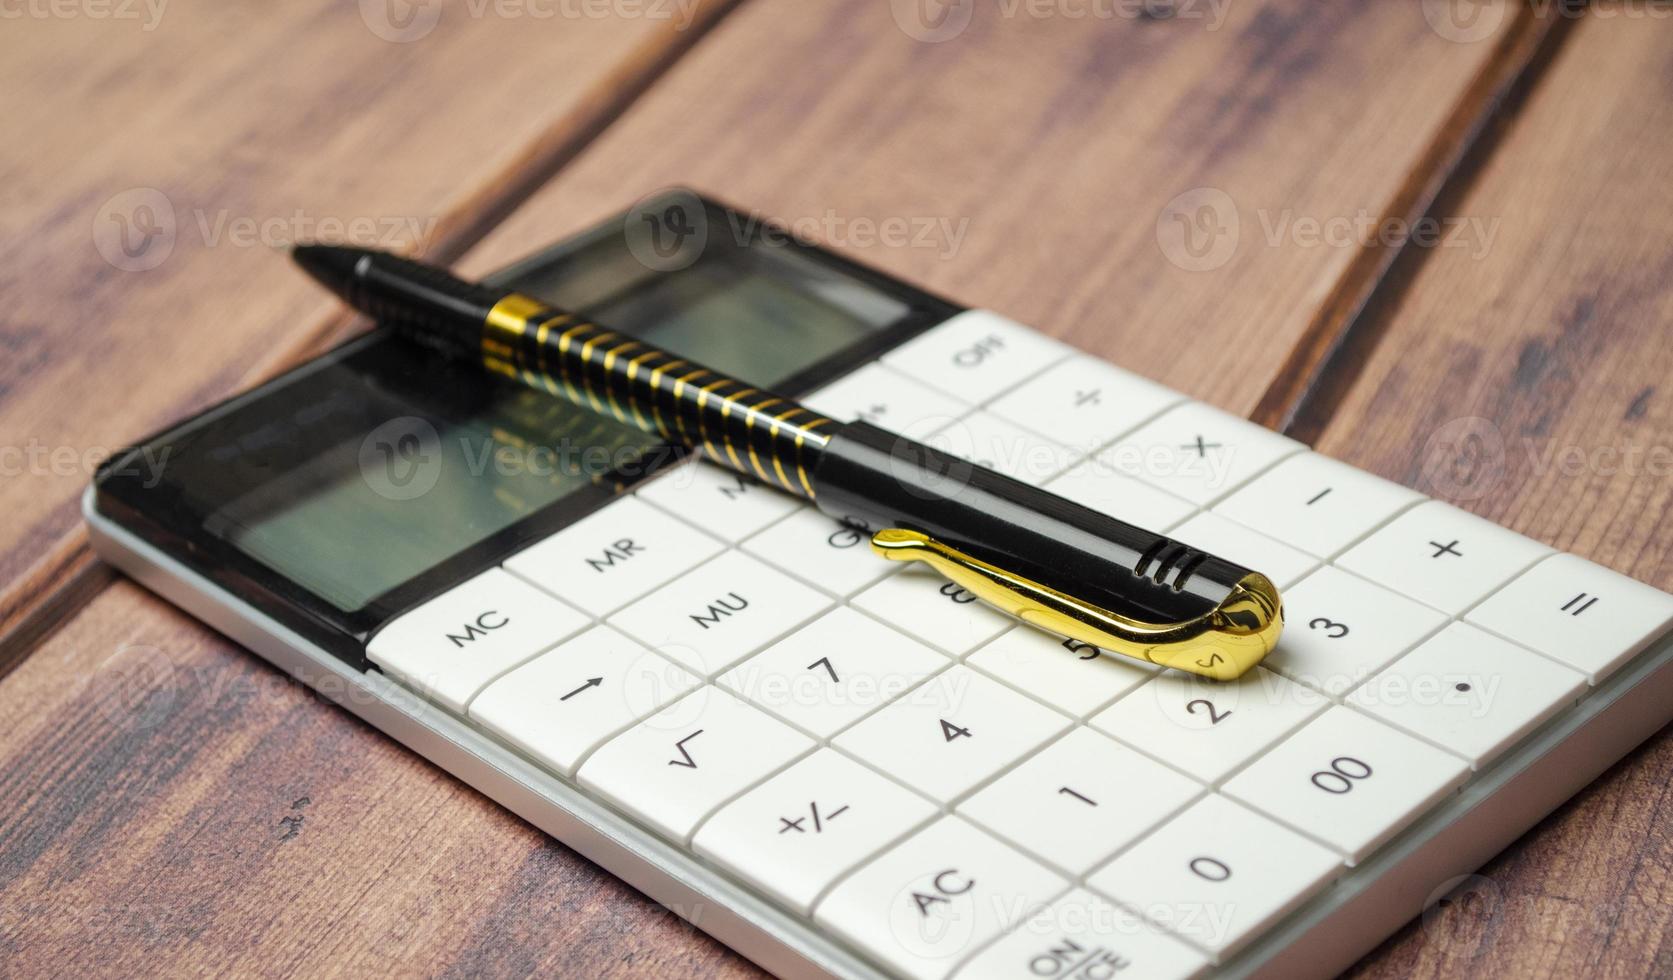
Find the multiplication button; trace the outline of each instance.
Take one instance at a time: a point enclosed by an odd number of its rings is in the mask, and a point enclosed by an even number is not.
[[[1573,555],[1559,554],[1545,559],[1470,611],[1466,619],[1586,673],[1593,684],[1602,680],[1668,629],[1673,620],[1673,596]]]
[[[711,677],[820,612],[830,602],[824,595],[739,552],[727,552],[611,616],[609,623],[702,676]]]
[[[984,310],[967,310],[883,357],[883,363],[909,377],[942,390],[970,404],[981,404],[1071,353],[1071,349],[1003,316]]]
[[[814,742],[724,691],[704,686],[606,743],[581,765],[577,778],[585,786],[630,811],[670,838],[683,841],[706,815],[729,798],[776,771],[813,747]]]
[[[1458,615],[1552,550],[1548,547],[1453,506],[1431,500],[1410,509],[1335,560],[1337,565],[1451,614]]]
[[[1086,883],[1095,891],[1112,898],[1221,958],[1231,954],[1257,935],[1264,926],[1292,910],[1332,880],[1341,868],[1340,859],[1327,849],[1221,796],[1209,795],[1161,825],[1159,829],[1089,877]]]
[[[735,543],[786,515],[798,506],[796,498],[781,490],[776,490],[754,479],[705,461],[682,465],[650,482],[635,495],[724,540]],[[786,473],[791,480],[798,480],[798,474]]]
[[[1204,788],[1192,780],[1096,732],[1079,727],[974,794],[957,808],[961,814],[1064,871],[1079,876],[1200,794]]]
[[[1470,768],[1463,760],[1347,707],[1333,707],[1227,782],[1222,792],[1335,846],[1353,863],[1361,860],[1465,780]]]
[[[1139,429],[1120,438],[1095,455],[1101,466],[1134,477],[1204,507],[1231,493],[1282,458],[1305,450],[1303,445],[1246,420],[1199,402],[1188,402],[1171,409]]]
[[[914,978],[945,978],[968,954],[1039,909],[1069,887],[1068,881],[957,817],[945,816],[909,837],[839,883],[816,907],[814,921],[857,945],[901,975]]]
[[[1083,889],[1076,889],[1029,918],[974,958],[954,976],[959,980],[1014,980],[1019,977],[1046,980],[1111,980],[1122,977],[1141,977],[1150,980],[1189,980],[1202,974],[1210,964],[1204,956],[1133,913],[1109,903]]]
[[[501,677],[470,702],[469,716],[485,728],[555,771],[571,776],[584,755],[612,735],[701,684],[695,676],[608,627],[600,626],[581,634]]]
[[[806,914],[816,899],[838,876],[935,815],[937,809],[925,799],[831,749],[821,749],[722,808],[699,828],[692,841],[695,851],[727,867],[782,902]]]
[[[455,712],[463,713],[471,698],[496,677],[586,626],[587,617],[503,570],[495,569],[473,578],[396,619],[373,637],[366,650],[369,658],[393,676]]]
[[[509,559],[506,568],[596,616],[603,616],[718,553],[724,545],[681,521],[630,496],[617,501]]]

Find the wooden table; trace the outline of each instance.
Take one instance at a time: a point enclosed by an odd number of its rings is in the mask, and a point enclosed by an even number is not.
[[[1640,3],[1566,16],[1556,4],[1213,2],[908,3],[885,0],[553,0],[152,2],[21,6],[0,34],[1,218],[0,513],[0,971],[9,975],[272,972],[741,976],[753,967],[565,849],[90,558],[75,501],[99,455],[291,364],[356,328],[273,251],[299,236],[343,234],[488,270],[676,182],[829,233],[832,247],[967,303],[985,305],[1336,455],[1661,587],[1673,589],[1673,343],[1673,43]],[[1482,870],[1475,897],[1405,928],[1355,968],[1360,976],[1666,976],[1673,971],[1673,740],[1664,730]],[[866,243],[842,230],[902,216],[958,230],[913,247]],[[1418,234],[1380,235],[1385,219]]]

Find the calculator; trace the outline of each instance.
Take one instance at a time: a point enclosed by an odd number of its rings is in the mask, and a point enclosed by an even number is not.
[[[377,329],[151,438],[103,467],[83,499],[94,547],[108,562],[780,976],[1031,978],[1325,976],[1346,968],[1673,717],[1673,596],[1391,482],[1069,347],[994,312],[961,307],[688,191],[674,189],[492,278],[843,420],[863,418],[1265,573],[1283,590],[1287,629],[1264,663],[1234,682],[1210,682],[1050,635],[1005,617],[929,571],[876,558],[863,532],[618,420],[448,362]]]

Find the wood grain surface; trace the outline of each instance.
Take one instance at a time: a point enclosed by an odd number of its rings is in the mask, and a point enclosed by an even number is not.
[[[85,77],[19,108],[32,125],[58,129],[32,158],[5,158],[27,181],[7,192],[0,286],[26,303],[2,328],[12,358],[0,371],[6,443],[117,444],[286,361],[344,324],[265,249],[205,248],[183,227],[171,258],[149,273],[115,270],[90,243],[100,203],[124,187],[158,186],[179,211],[443,216],[421,245],[451,255],[480,272],[680,182],[806,228],[841,251],[969,303],[986,305],[1232,410],[1288,420],[1334,454],[1435,493],[1428,437],[1472,415],[1497,427],[1508,448],[1496,482],[1462,489],[1462,505],[1668,588],[1667,478],[1636,472],[1570,474],[1531,466],[1523,447],[1665,446],[1673,429],[1666,403],[1668,50],[1653,25],[1620,18],[1560,24],[1517,8],[1481,40],[1447,38],[1412,4],[1232,3],[1216,28],[1184,18],[1084,20],[1005,16],[983,3],[963,34],[934,44],[914,39],[878,0],[784,4],[753,0],[717,18],[701,39],[640,21],[562,24],[475,22],[449,6],[431,35],[403,45],[372,35],[352,8],[291,5],[261,42],[227,42],[251,16],[242,6],[165,13],[172,40],[115,41],[104,73],[131,94],[106,97]],[[6,480],[0,574],[17,630],[0,639],[21,662],[0,685],[0,960],[16,975],[175,973],[746,975],[753,967],[568,851],[131,583],[100,574],[80,549],[70,502],[86,477]],[[1355,970],[1360,976],[1668,975],[1669,789],[1673,757],[1665,735],[1611,772],[1483,871],[1489,897],[1398,935]],[[1352,217],[1367,215],[1497,217],[1486,252],[1307,243],[1293,220]],[[28,50],[7,36],[0,76],[24,84],[91,40],[53,23]],[[132,153],[83,155],[64,112],[91,101]],[[862,243],[856,229],[894,217],[952,228],[920,247]],[[62,309],[93,311],[101,355],[44,319]],[[1207,204],[1219,222],[1189,250],[1172,221]],[[1520,77],[1524,90],[1495,122],[1494,107]],[[45,242],[61,259],[25,254],[22,238]],[[345,167],[374,153],[388,170]]]

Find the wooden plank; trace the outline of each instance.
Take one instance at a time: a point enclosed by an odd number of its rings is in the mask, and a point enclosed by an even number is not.
[[[1456,45],[1436,37],[1414,10],[1385,5],[1237,4],[1219,31],[1186,20],[1078,22],[980,16],[961,37],[930,46],[901,33],[880,4],[750,5],[729,19],[467,261],[480,271],[593,221],[658,185],[687,182],[780,219],[836,220],[831,245],[965,301],[991,306],[1240,412],[1255,406],[1353,260],[1352,251],[1265,241],[1261,216],[1383,214],[1494,57],[1492,45]],[[30,809],[0,830],[0,873],[15,920],[1,935],[13,962],[62,964],[73,941],[45,915],[58,896],[85,913],[79,943],[105,947],[105,970],[155,969],[157,948],[177,970],[283,963],[297,968],[549,970],[560,973],[732,973],[747,966],[369,730],[283,683],[258,661],[124,582],[108,591],[0,684],[0,708],[23,721],[0,734],[7,789],[31,791]],[[1240,240],[1223,265],[1207,270],[1156,232],[1174,195],[1201,186],[1224,191],[1241,219]],[[957,239],[942,233],[925,248],[860,245],[858,219],[970,219]],[[142,665],[160,660],[133,645],[157,649],[178,692],[152,713]],[[119,902],[143,885],[156,899],[149,919],[124,916]],[[238,682],[262,689],[260,706],[224,693]],[[108,857],[119,838],[135,852]]]
[[[642,84],[699,34],[728,3],[660,5],[673,18],[580,16],[536,21],[495,12],[522,9],[457,1],[408,7],[312,0],[281,5],[171,0],[156,21],[75,17],[11,21],[0,43],[0,80],[9,130],[22,136],[8,148],[0,190],[0,292],[9,300],[0,382],[3,415],[0,545],[0,636],[16,630],[37,597],[63,589],[62,570],[84,565],[74,500],[101,456],[240,386],[294,352],[295,344],[335,317],[336,307],[277,256],[276,249],[299,237],[324,236],[384,245],[457,252],[560,160],[599,129]],[[406,35],[384,18],[386,11],[412,13]]]
[[[1673,286],[1665,226],[1673,208],[1673,53],[1662,34],[1631,16],[1579,20],[1479,171],[1438,213],[1493,222],[1491,247],[1433,248],[1373,307],[1329,372],[1349,378],[1345,392],[1323,392],[1298,418],[1321,449],[1662,588],[1673,589],[1673,377]],[[1666,976],[1673,933],[1673,732],[1664,730],[1485,868],[1465,899],[1394,938],[1357,974],[1364,977],[1537,976]]]

